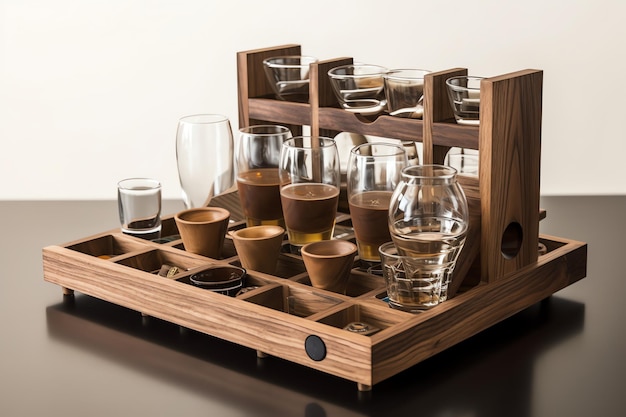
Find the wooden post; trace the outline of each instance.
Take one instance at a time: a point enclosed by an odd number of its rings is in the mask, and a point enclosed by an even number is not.
[[[481,250],[482,280],[489,282],[497,280],[505,275],[537,261],[538,254],[540,175],[541,124],[542,106],[542,84],[543,72],[536,70],[525,70],[481,80],[481,120],[479,129],[480,185],[482,224]]]

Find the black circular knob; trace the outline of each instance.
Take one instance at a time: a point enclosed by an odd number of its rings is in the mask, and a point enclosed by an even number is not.
[[[325,344],[322,339],[318,336],[314,335],[309,335],[305,341],[305,350],[307,354],[312,360],[316,361],[320,361],[324,359],[326,355],[326,348]]]

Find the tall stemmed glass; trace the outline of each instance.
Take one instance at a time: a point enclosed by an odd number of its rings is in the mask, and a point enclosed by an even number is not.
[[[233,134],[229,120],[226,116],[215,114],[198,114],[184,117],[179,120],[176,138],[176,154],[179,177],[184,203],[187,208],[203,207],[208,205],[213,197],[220,195],[232,188],[235,182]]]

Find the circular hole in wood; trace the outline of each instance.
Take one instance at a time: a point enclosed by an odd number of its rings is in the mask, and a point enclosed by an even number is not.
[[[501,252],[505,259],[511,259],[517,256],[522,245],[523,237],[523,231],[521,225],[517,222],[511,222],[504,231],[502,236],[501,247]]]

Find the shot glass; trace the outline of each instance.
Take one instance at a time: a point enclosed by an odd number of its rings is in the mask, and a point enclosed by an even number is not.
[[[387,101],[387,108],[388,112],[391,116],[422,119],[423,115],[423,103],[424,77],[432,71],[427,70],[418,69],[393,69],[383,75],[384,83],[384,89]]]
[[[480,102],[480,85],[483,77],[467,76],[459,76],[447,79],[446,82],[449,100],[453,110],[457,124],[479,126]]]
[[[340,190],[340,167],[338,151],[334,139],[318,136],[297,136],[284,142],[281,154],[279,172],[280,182],[286,185],[281,188],[280,193],[285,223],[292,253],[299,253],[302,246],[310,242],[331,239],[334,230]]]
[[[380,245],[391,240],[388,224],[388,212],[392,193],[401,180],[402,176],[402,171],[408,164],[408,158],[403,144],[396,144],[379,142],[362,144],[352,149],[349,157],[347,169],[347,187],[348,203],[361,261],[368,263],[380,263],[380,258],[378,250]]]
[[[161,226],[161,186],[160,182],[154,179],[146,178],[128,178],[117,183],[118,207],[122,233],[149,240],[160,238]]]
[[[239,129],[239,143],[235,154],[237,166],[237,185],[240,202],[248,227],[263,225],[276,225],[284,227],[284,222],[280,194],[281,183],[279,179],[278,170],[282,146],[285,141],[293,136],[287,127],[276,125],[256,125]]]
[[[439,304],[444,299],[441,297],[442,285],[445,279],[445,271],[438,267],[432,269],[418,258],[400,255],[394,243],[389,241],[379,247],[380,256],[382,261],[382,271],[386,285],[389,307],[400,310],[415,313],[431,308]]]

